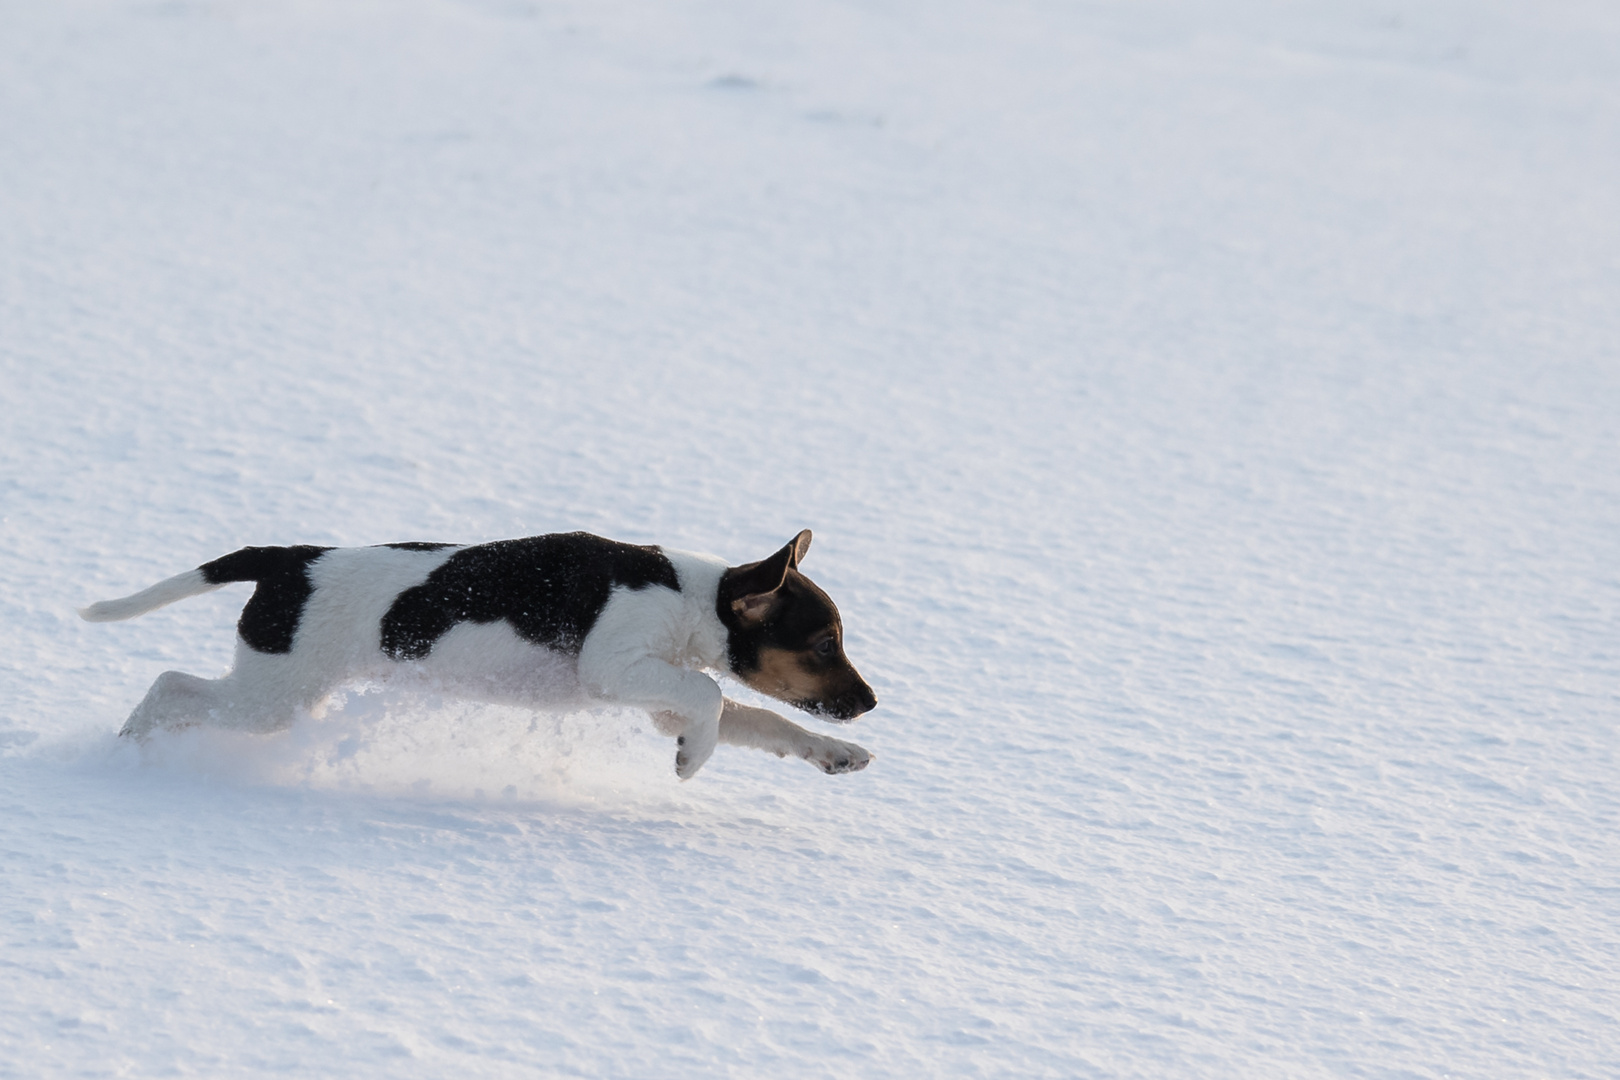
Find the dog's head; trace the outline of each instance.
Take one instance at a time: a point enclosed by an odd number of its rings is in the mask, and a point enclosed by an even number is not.
[[[811,531],[805,530],[768,559],[728,569],[722,577],[717,600],[718,615],[728,631],[728,654],[732,673],[748,686],[806,711],[844,723],[874,708],[875,694],[844,655],[840,614],[827,594],[796,569],[811,544]]]

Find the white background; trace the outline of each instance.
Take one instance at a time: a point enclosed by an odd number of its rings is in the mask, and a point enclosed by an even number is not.
[[[695,2],[2,2],[0,49],[0,1076],[1159,1077],[1611,1077],[1620,1073],[1620,761],[1620,16],[1610,2]],[[853,777],[725,747],[692,783],[675,781],[671,746],[624,712],[539,717],[365,688],[273,739],[190,732],[132,748],[113,733],[159,671],[222,672],[246,585],[110,627],[73,614],[246,544],[480,540],[572,529],[755,560],[807,526],[818,536],[804,568],[833,594],[880,707],[849,730],[878,760]]]

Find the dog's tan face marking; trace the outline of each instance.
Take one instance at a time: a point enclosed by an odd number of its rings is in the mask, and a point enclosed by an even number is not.
[[[759,650],[759,668],[745,676],[743,681],[755,689],[770,696],[786,701],[817,700],[834,695],[835,688],[830,679],[807,670],[804,652],[766,646]]]

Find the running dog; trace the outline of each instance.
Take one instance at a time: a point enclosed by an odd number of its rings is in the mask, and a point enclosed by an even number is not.
[[[257,584],[239,620],[235,667],[213,681],[172,670],[160,675],[120,732],[141,740],[155,729],[204,724],[255,732],[284,730],[303,711],[315,712],[343,684],[411,670],[458,697],[535,708],[603,702],[645,709],[660,732],[677,738],[676,773],[683,780],[694,776],[721,742],[805,758],[829,774],[859,771],[872,760],[864,748],[806,730],[774,712],[729,701],[706,670],[727,673],[753,689],[819,716],[846,723],[875,707],[875,694],[844,655],[840,614],[828,595],[797,569],[812,541],[806,529],[768,559],[736,566],[711,556],[620,543],[578,531],[473,545],[402,543],[363,548],[247,547],[121,599],[97,602],[79,613],[95,622],[127,619],[237,581]]]

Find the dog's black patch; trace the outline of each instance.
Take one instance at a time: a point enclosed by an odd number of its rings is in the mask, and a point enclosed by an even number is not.
[[[238,629],[242,640],[255,650],[263,653],[284,654],[290,652],[305,604],[312,591],[308,576],[309,564],[331,549],[327,547],[302,545],[290,547],[248,547],[205,564],[199,568],[206,580],[213,585],[245,581],[257,582],[257,588],[239,618]]]
[[[423,552],[432,552],[459,545],[439,542],[397,542],[384,544],[377,546],[400,550]]]
[[[522,638],[539,645],[577,652],[616,585],[638,590],[655,584],[679,591],[679,583],[673,565],[658,547],[629,545],[580,532],[494,542],[465,548],[452,555],[420,584],[400,593],[381,622],[381,650],[393,660],[418,660],[427,656],[438,639],[462,621],[484,624],[505,618]]]

